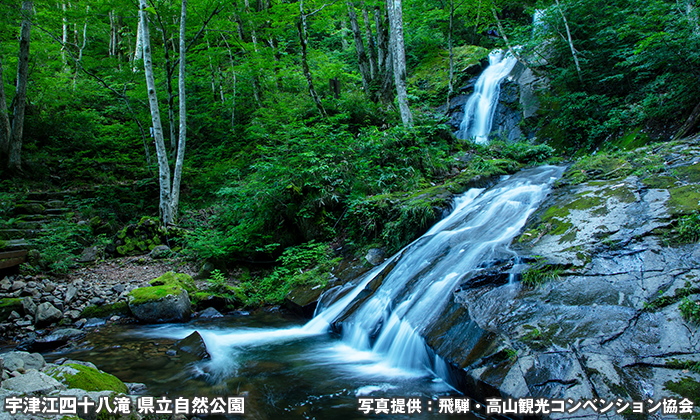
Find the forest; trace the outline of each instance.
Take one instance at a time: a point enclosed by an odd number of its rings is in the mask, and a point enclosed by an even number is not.
[[[237,269],[236,287],[226,285],[226,293],[240,305],[279,304],[292,285],[318,281],[337,258],[379,247],[392,254],[422,234],[439,219],[452,194],[464,191],[473,177],[512,173],[522,167],[616,153],[647,144],[677,140],[695,132],[700,114],[700,26],[697,3],[693,0],[539,1],[482,0],[376,1],[182,0],[104,0],[87,2],[62,0],[55,2],[0,3],[0,221],[3,233],[0,248],[10,249],[36,203],[30,197],[54,192],[69,196],[69,213],[36,230],[28,240],[34,250],[21,269],[28,274],[43,272],[60,275],[78,267],[77,257],[88,247],[97,247],[100,258],[144,254],[165,243],[172,257],[213,264],[220,272]],[[448,123],[449,104],[481,70],[489,51],[497,48],[510,52],[539,79],[539,111],[519,123],[524,135],[517,143],[494,138],[487,146],[456,138]]]

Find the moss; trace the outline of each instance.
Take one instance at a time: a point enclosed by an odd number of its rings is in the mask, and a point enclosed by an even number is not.
[[[413,93],[421,96],[427,99],[435,99],[436,103],[444,102],[444,97],[441,93],[446,91],[449,80],[448,66],[449,56],[448,51],[444,50],[434,50],[432,56],[422,60],[418,67],[412,72],[412,76],[409,80],[409,84]],[[454,64],[456,69],[465,69],[479,63],[479,61],[488,56],[488,50],[482,47],[474,46],[462,46],[453,48]]]
[[[102,305],[98,306],[92,305],[88,306],[82,311],[81,316],[83,318],[105,318],[109,317],[113,315],[130,315],[130,312],[127,301],[121,301],[113,304]]]
[[[641,131],[641,128],[637,128],[624,135],[607,143],[605,147],[609,150],[619,149],[622,150],[632,150],[641,147],[645,145],[649,142],[649,136]]]
[[[193,296],[197,293],[197,288],[191,276],[181,273],[168,272],[157,278],[150,281],[151,287],[144,287],[132,290],[129,294],[129,301],[131,305],[137,305],[148,302],[160,300],[168,296],[177,296],[181,294],[183,290],[187,291],[189,296]]]
[[[564,221],[568,219],[569,213],[569,209],[566,207],[562,207],[552,206],[542,215],[542,223],[549,226],[546,232],[553,235],[563,235],[573,227],[571,223]]]
[[[626,203],[631,203],[636,201],[637,199],[636,195],[630,189],[625,186],[619,186],[615,188],[611,187],[603,189],[602,193],[604,197],[612,197],[616,198],[619,202]]]
[[[700,383],[690,377],[684,377],[677,382],[669,381],[663,384],[667,389],[679,395],[692,401],[700,401]]]
[[[588,193],[584,194],[586,195],[581,195],[575,200],[566,206],[566,210],[588,210],[593,209],[597,207],[605,205],[605,200],[598,196]]]
[[[676,186],[677,179],[669,176],[661,176],[653,175],[643,179],[641,182],[649,188],[654,189],[668,189],[672,188]]]
[[[700,193],[697,185],[688,185],[669,189],[670,197],[668,204],[669,211],[674,215],[683,214],[689,214],[700,209]]]
[[[696,183],[700,182],[700,163],[692,165],[679,167],[675,169],[675,172],[678,177],[684,181],[692,183]]]
[[[564,179],[572,184],[577,184],[594,179],[613,179],[628,176],[633,170],[632,165],[625,159],[614,154],[602,152],[582,159],[575,163],[564,175]]]
[[[12,311],[15,311],[19,313],[23,311],[22,298],[2,298],[0,301],[0,320],[4,321],[8,318]]]
[[[153,286],[177,286],[181,287],[186,290],[191,294],[196,294],[197,288],[191,276],[187,274],[181,273],[176,273],[171,271],[166,273],[159,277],[148,282]]]
[[[77,388],[89,391],[113,391],[124,394],[128,392],[126,385],[119,379],[113,375],[98,370],[92,367],[82,365],[74,363],[67,363],[60,366],[49,368],[46,372],[48,375],[63,383],[69,388]]]
[[[142,287],[132,290],[129,294],[129,302],[133,305],[137,305],[153,301],[157,301],[163,299],[168,296],[179,296],[184,289],[179,286],[173,285],[163,286]]]

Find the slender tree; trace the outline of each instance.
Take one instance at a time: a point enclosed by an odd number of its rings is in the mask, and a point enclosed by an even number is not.
[[[372,80],[372,75],[370,69],[369,59],[365,50],[360,27],[358,21],[355,7],[352,1],[348,0],[347,3],[349,20],[357,54],[358,64],[362,82],[363,88],[368,96],[370,95],[370,84]]]
[[[362,11],[364,24],[365,28],[365,32],[367,40],[367,54],[370,70],[370,74],[373,81],[377,78],[378,74],[377,54],[375,52],[375,45],[374,38],[372,33],[371,24],[368,11],[366,6],[363,1],[361,5]]]
[[[179,68],[178,86],[179,92],[179,115],[180,119],[178,148],[171,186],[171,177],[168,159],[168,152],[165,146],[153,71],[147,12],[147,0],[140,0],[142,32],[144,67],[153,127],[153,135],[155,139],[159,170],[160,198],[160,210],[162,223],[166,226],[176,223],[179,204],[179,196],[186,141],[186,98],[185,83],[186,71],[185,64],[187,45],[185,37],[187,0],[182,0],[181,17],[180,21]]]
[[[328,116],[319,97],[315,89],[307,58],[308,35],[307,28],[307,18],[321,11],[326,5],[325,3],[321,8],[309,13],[304,13],[303,0],[300,0],[300,17],[297,25],[301,48],[302,70],[307,82],[309,93],[319,112],[324,119]]]
[[[0,152],[3,154],[7,154],[9,150],[9,141],[11,133],[11,126],[9,118],[4,85],[3,69],[2,57],[0,57]]]
[[[27,91],[29,67],[29,56],[31,25],[30,15],[33,8],[33,1],[24,1],[22,5],[22,18],[20,38],[16,91],[14,100],[15,104],[13,115],[9,145],[8,168],[17,171],[21,171],[21,154],[24,120],[27,98]]]
[[[394,76],[400,113],[403,125],[407,128],[413,126],[413,118],[409,107],[407,95],[406,66],[403,28],[402,0],[387,0],[387,7],[389,15],[390,27],[390,41],[393,59],[394,72]]]
[[[570,28],[565,14],[559,2],[559,0],[555,0],[556,5],[559,12],[563,20],[565,27],[567,35],[567,39],[575,65],[577,72],[578,77],[580,82],[583,82],[580,65],[576,48],[574,46]]]
[[[170,173],[167,152],[164,142],[161,120],[152,63],[148,21],[147,0],[140,0],[143,51],[144,69],[147,87],[147,92],[152,120],[152,133],[155,140],[159,171],[160,199],[159,209],[162,223],[166,226],[171,223],[173,219],[171,203],[171,196]]]
[[[187,49],[186,42],[186,28],[187,6],[187,0],[182,0],[180,26],[179,61],[178,89],[179,99],[179,139],[177,149],[177,156],[174,171],[171,204],[171,212],[173,216],[172,221],[176,221],[178,213],[180,188],[186,141],[187,120],[186,107],[186,89],[185,85],[186,69],[186,53]]]

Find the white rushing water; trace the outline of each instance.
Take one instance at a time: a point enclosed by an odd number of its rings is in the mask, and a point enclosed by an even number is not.
[[[438,359],[434,357],[420,335],[441,314],[457,286],[466,281],[483,262],[516,257],[508,246],[548,193],[552,182],[561,175],[562,168],[548,166],[524,171],[488,190],[471,190],[456,200],[454,211],[420,238],[366,276],[350,294],[326,308],[307,324],[305,329],[314,330],[341,318],[343,341],[353,348],[382,355],[389,365],[408,370],[427,369],[437,373],[443,369]],[[374,291],[367,287],[380,273],[386,277]],[[387,264],[396,264],[390,272],[384,273]]]
[[[332,366],[352,377],[401,379],[431,376],[448,378],[446,366],[427,346],[421,333],[435,321],[452,297],[452,292],[486,262],[517,257],[508,246],[548,193],[552,183],[562,174],[563,168],[549,166],[524,170],[487,190],[473,189],[456,199],[452,213],[407,247],[357,280],[356,285],[334,302],[319,308],[317,315],[305,325],[288,328],[254,328],[198,329],[212,357],[208,367],[213,375],[223,378],[236,372],[243,358],[254,358],[256,353],[303,340],[318,340],[322,345],[307,349],[305,357],[317,366]],[[189,328],[169,326],[154,333],[181,339],[195,330]],[[334,322],[342,326],[342,340],[327,340]],[[358,394],[365,393],[368,389],[357,389]]]
[[[494,50],[489,55],[489,65],[478,78],[473,92],[468,99],[465,108],[464,116],[456,136],[461,139],[472,139],[476,142],[482,144],[487,143],[492,127],[493,118],[500,94],[500,84],[511,72],[517,61],[511,54],[504,54],[501,50]]]

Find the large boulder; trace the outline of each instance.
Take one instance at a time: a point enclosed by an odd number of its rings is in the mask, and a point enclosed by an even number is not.
[[[38,305],[36,310],[35,317],[35,324],[39,326],[47,325],[61,320],[63,314],[60,310],[55,307],[50,303],[45,302]]]
[[[52,366],[46,369],[46,374],[70,388],[75,388],[82,389],[86,391],[113,391],[126,394],[128,390],[127,386],[115,376],[101,371],[93,366],[70,361],[58,366]]]
[[[172,322],[182,322],[188,320],[191,315],[191,305],[189,294],[196,290],[191,276],[170,272],[150,282],[151,286],[134,289],[129,294],[129,308],[136,318],[143,322],[149,323]]]
[[[0,359],[5,369],[11,372],[14,371],[23,372],[31,369],[40,370],[45,366],[45,361],[41,354],[22,351],[14,351],[16,352],[11,352],[0,355]]]
[[[180,322],[187,321],[191,315],[191,303],[187,291],[179,288],[171,288],[163,286],[156,286],[136,289],[130,294],[129,307],[132,312],[137,319],[143,322],[150,323],[175,322]]]
[[[173,349],[176,355],[178,355],[183,363],[188,363],[211,359],[211,357],[208,352],[204,341],[199,333],[195,331],[184,339],[180,340],[173,345]]]
[[[11,391],[16,395],[45,395],[57,390],[65,390],[66,386],[50,376],[42,372],[32,369],[21,375],[5,380],[2,385],[2,388]]]
[[[84,331],[73,328],[59,328],[44,336],[27,340],[19,345],[18,349],[36,352],[37,351],[46,351],[63,346],[70,342],[83,338],[86,334]]]

